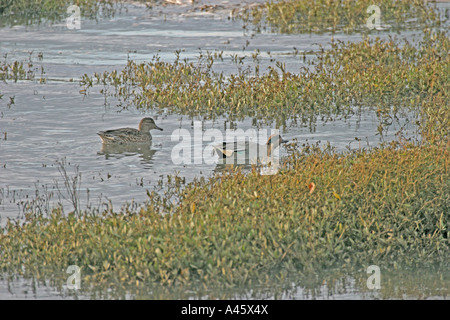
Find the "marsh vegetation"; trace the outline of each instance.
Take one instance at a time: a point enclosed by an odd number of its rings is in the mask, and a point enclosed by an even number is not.
[[[186,298],[285,297],[301,286],[313,297],[324,283],[337,292],[350,281],[359,292],[366,293],[367,266],[376,264],[392,275],[379,292],[381,298],[424,297],[448,297],[450,204],[449,152],[450,104],[449,94],[450,46],[448,31],[439,29],[441,21],[434,9],[420,1],[382,1],[383,20],[397,29],[417,28],[421,35],[414,40],[391,34],[382,38],[367,34],[359,41],[331,40],[329,48],[319,47],[313,52],[295,50],[289,54],[302,66],[297,69],[287,68],[283,61],[274,58],[264,69],[260,63],[261,51],[255,50],[251,56],[229,55],[220,50],[200,51],[196,60],[182,59],[182,49],[175,52],[173,61],[169,62],[156,55],[146,63],[129,59],[123,68],[81,75],[78,89],[86,100],[99,93],[105,102],[112,101],[116,109],[186,116],[190,119],[213,120],[219,118],[233,122],[251,119],[254,124],[263,123],[285,129],[291,126],[310,126],[311,132],[318,121],[332,121],[368,111],[376,112],[380,137],[402,113],[411,114],[419,130],[417,135],[407,138],[399,131],[397,140],[355,150],[340,151],[302,141],[290,145],[276,175],[261,175],[256,167],[247,172],[238,167],[188,181],[181,175],[164,176],[154,190],[147,189],[147,201],[118,209],[109,206],[83,209],[79,202],[81,174],[76,166],[73,176],[63,161],[58,166],[68,201],[73,204],[74,210],[48,206],[48,201],[34,202],[24,208],[23,219],[9,220],[0,227],[0,269],[5,279],[25,278],[56,287],[63,294],[107,298]],[[369,1],[358,1],[350,7],[350,1],[279,1],[252,8],[239,18],[261,30],[265,28],[278,33],[329,32],[360,32]],[[33,62],[8,62],[5,57],[0,66],[0,79],[11,82],[36,80]],[[78,265],[82,271],[82,288],[76,293],[65,290],[69,265]],[[113,8],[113,2],[84,1],[95,12],[99,7]],[[236,72],[217,71],[216,64],[225,62],[234,64]],[[417,276],[421,271],[425,284],[417,286]],[[14,9],[0,5],[0,15]]]

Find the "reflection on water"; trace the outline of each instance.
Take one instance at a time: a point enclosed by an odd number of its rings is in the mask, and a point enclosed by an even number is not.
[[[104,155],[106,160],[115,159],[120,159],[127,156],[139,156],[140,162],[144,168],[151,168],[153,155],[155,154],[157,150],[152,149],[151,144],[145,143],[134,143],[132,144],[102,144],[101,150],[96,154],[100,155]]]
[[[302,279],[287,279],[273,283],[269,286],[255,285],[216,289],[212,288],[172,288],[154,285],[141,288],[138,293],[122,288],[112,291],[98,289],[94,292],[90,291],[84,293],[82,282],[80,290],[69,290],[65,284],[57,290],[47,281],[38,281],[34,279],[10,278],[0,278],[0,297],[6,299],[80,299],[103,298],[138,299],[242,299],[251,300],[256,299],[309,300],[384,299],[407,299],[447,300],[449,296],[450,280],[450,274],[448,270],[437,270],[433,268],[426,267],[422,269],[404,270],[381,270],[381,283],[379,289],[368,289],[367,284],[367,273],[363,271],[355,271],[349,274],[336,270],[329,270],[327,274],[323,273],[311,275]]]

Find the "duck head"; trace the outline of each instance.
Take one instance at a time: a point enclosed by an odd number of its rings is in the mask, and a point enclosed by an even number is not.
[[[141,120],[139,124],[139,131],[144,132],[148,132],[151,130],[156,129],[162,131],[163,131],[163,129],[157,126],[153,119],[149,117],[146,117]]]
[[[285,143],[289,141],[284,139],[283,139],[280,134],[274,134],[270,136],[267,142],[267,150],[268,156],[270,156],[272,151],[273,150],[278,147],[281,143]]]

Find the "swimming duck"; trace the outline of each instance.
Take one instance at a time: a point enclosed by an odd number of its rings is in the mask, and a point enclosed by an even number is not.
[[[245,161],[250,160],[250,163],[265,162],[269,159],[270,160],[273,155],[272,152],[282,143],[288,142],[288,140],[284,140],[279,134],[272,134],[269,138],[266,144],[260,144],[253,142],[246,141],[224,142],[220,144],[213,146],[213,150],[220,156],[218,157],[224,159],[231,158],[237,156],[238,162],[241,155]],[[247,158],[247,151],[249,156]]]
[[[142,143],[146,143],[152,141],[152,137],[149,130],[155,129],[163,131],[163,129],[157,126],[152,118],[146,117],[141,120],[139,124],[138,129],[130,128],[123,128],[97,132],[104,144],[113,144]]]

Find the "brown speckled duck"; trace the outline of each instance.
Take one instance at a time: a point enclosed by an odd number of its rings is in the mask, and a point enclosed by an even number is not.
[[[142,143],[147,143],[152,141],[152,137],[149,130],[155,129],[163,131],[163,129],[157,126],[152,118],[146,117],[141,120],[139,124],[138,129],[130,128],[123,128],[97,132],[104,144],[119,144]]]

